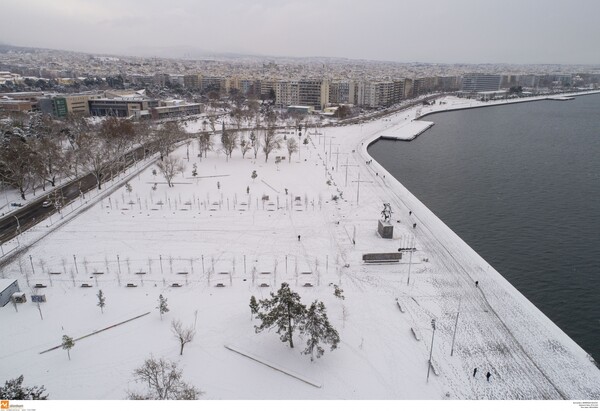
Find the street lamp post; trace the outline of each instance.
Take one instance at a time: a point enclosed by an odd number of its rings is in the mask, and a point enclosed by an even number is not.
[[[436,324],[435,318],[431,320],[431,325],[433,330],[432,337],[432,341],[430,350],[430,354],[428,364],[427,381],[427,383],[429,378],[431,367],[432,359],[432,355],[434,340],[435,332],[436,328],[435,324]]]
[[[456,319],[453,336],[452,342],[451,351],[450,355],[453,356],[454,346],[457,328],[460,312],[461,305],[462,299],[460,299],[459,302],[458,310],[457,312]]]

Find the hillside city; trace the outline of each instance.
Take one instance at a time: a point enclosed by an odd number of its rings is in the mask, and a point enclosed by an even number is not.
[[[462,65],[382,62],[344,59],[322,58],[301,59],[297,58],[219,57],[194,60],[97,55],[53,50],[0,46],[0,111],[39,111],[59,118],[72,114],[155,119],[174,116],[200,114],[206,104],[225,103],[233,99],[270,100],[275,108],[318,112],[324,116],[334,116],[340,107],[345,107],[337,116],[347,117],[357,110],[369,110],[391,106],[405,100],[431,93],[451,93],[479,99],[490,99],[553,93],[597,88],[600,81],[600,67],[580,65]]]

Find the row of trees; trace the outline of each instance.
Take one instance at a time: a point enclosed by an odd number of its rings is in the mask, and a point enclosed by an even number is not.
[[[19,190],[22,199],[25,200],[27,191],[32,190],[34,194],[40,188],[45,191],[47,186],[54,187],[59,179],[78,177],[81,172],[91,173],[95,176],[100,187],[104,176],[124,155],[136,142],[136,128],[132,122],[116,118],[108,118],[97,127],[81,117],[72,117],[64,121],[58,121],[43,115],[35,114],[27,118],[13,118],[0,126],[0,180],[11,185]]]
[[[150,151],[159,151],[162,160],[169,155],[175,143],[185,138],[186,134],[177,122],[169,122],[153,128],[144,122],[134,123],[130,120],[113,117],[108,117],[99,124],[92,123],[86,118],[74,116],[61,121],[36,113],[29,116],[17,116],[0,123],[0,181],[18,189],[22,199],[26,200],[27,191],[46,190],[47,186],[54,187],[59,180],[77,178],[82,174],[91,174],[96,178],[97,186],[101,190],[103,181],[120,171],[126,162],[133,159],[126,154],[136,147],[143,149],[144,155]]]
[[[0,124],[0,181],[18,189],[22,199],[26,201],[29,190],[35,195],[38,189],[46,191],[47,187],[55,187],[59,180],[77,178],[83,174],[91,174],[95,177],[98,189],[102,188],[103,182],[119,172],[128,160],[127,153],[139,146],[146,153],[155,151],[160,154],[160,162],[156,165],[172,188],[172,178],[186,169],[182,160],[171,156],[174,145],[188,136],[177,122],[167,122],[152,129],[147,122],[134,123],[126,119],[108,117],[98,125],[82,117],[70,117],[65,120],[57,120],[41,114],[34,114],[28,117],[16,117]],[[275,123],[269,122],[263,130],[259,121],[250,133],[249,139],[239,137],[240,131],[222,126],[221,139],[222,149],[228,160],[238,147],[241,151],[243,158],[251,151],[257,160],[260,151],[264,154],[266,163],[273,151],[282,148],[284,142],[276,132]],[[208,152],[215,149],[210,131],[203,131],[195,135],[200,155],[206,157]],[[299,152],[299,145],[294,137],[286,138],[285,144],[290,162],[293,154]],[[304,144],[309,144],[305,138]]]

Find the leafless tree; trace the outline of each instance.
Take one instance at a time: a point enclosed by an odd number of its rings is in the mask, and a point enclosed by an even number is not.
[[[288,161],[291,162],[291,157],[293,153],[298,152],[298,145],[296,141],[293,137],[290,137],[287,141],[287,149],[289,156]]]
[[[157,167],[163,175],[170,188],[174,186],[172,182],[173,178],[179,173],[183,172],[185,169],[185,165],[183,161],[179,158],[169,155],[162,160],[157,163]]]
[[[24,138],[14,136],[0,141],[0,180],[9,183],[19,190],[22,199],[26,200],[26,192],[31,186],[35,184],[35,166],[37,159],[29,144]]]
[[[238,141],[237,132],[230,130],[226,130],[224,129],[222,133],[221,140],[225,154],[226,154],[226,158],[230,158],[233,152],[238,145]]]
[[[240,143],[240,147],[242,154],[243,158],[245,158],[245,154],[251,149],[251,143],[248,141],[242,138],[241,142]]]
[[[183,353],[184,346],[188,343],[192,341],[195,335],[195,331],[193,327],[185,328],[180,321],[173,320],[171,324],[171,329],[175,337],[179,340],[180,346],[180,355],[184,354]]]
[[[272,151],[281,147],[281,141],[279,137],[275,133],[274,127],[270,124],[265,131],[262,142],[262,150],[265,155],[265,162],[267,162],[269,155]]]
[[[165,157],[169,155],[171,151],[174,144],[179,141],[183,138],[185,133],[177,122],[167,122],[162,125],[155,133],[155,143],[160,154],[161,160]]]
[[[148,392],[143,394],[133,392],[129,392],[127,398],[133,400],[196,400],[203,393],[195,387],[187,383],[182,380],[182,370],[179,369],[177,363],[163,359],[163,358],[157,360],[152,357],[146,360],[141,367],[134,370],[133,374],[136,379],[148,386]]]

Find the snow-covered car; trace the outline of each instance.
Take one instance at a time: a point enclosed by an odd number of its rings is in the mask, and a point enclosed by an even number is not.
[[[48,200],[47,200],[43,202],[42,205],[43,208],[47,208],[51,206],[52,204],[52,202]]]

